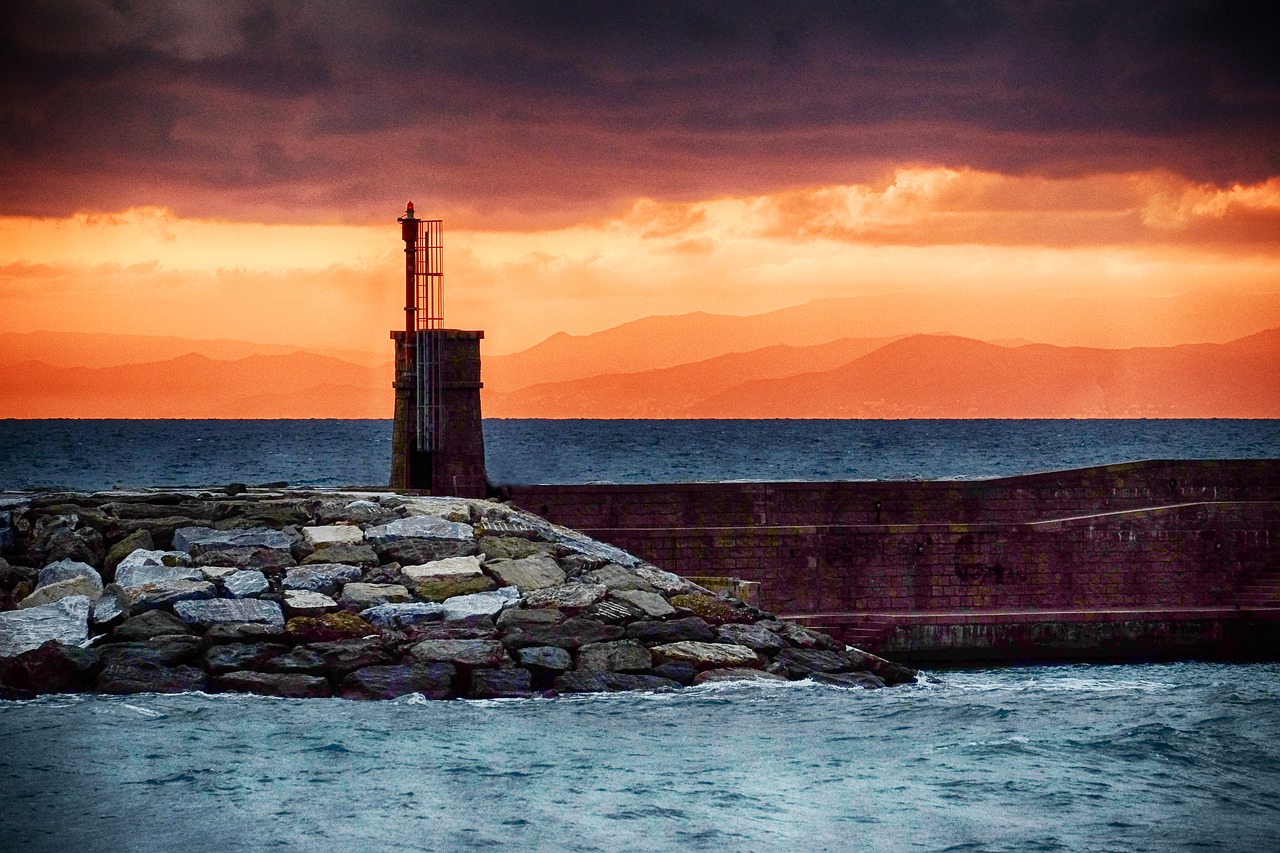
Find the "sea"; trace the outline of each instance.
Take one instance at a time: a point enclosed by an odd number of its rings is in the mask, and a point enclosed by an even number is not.
[[[0,704],[0,851],[396,851],[513,850],[554,851],[1268,851],[1280,849],[1280,663],[1184,662],[933,670],[918,685],[876,691],[848,690],[812,684],[717,684],[670,693],[596,695],[553,699],[431,702],[412,695],[388,704],[218,695],[60,696]],[[506,421],[485,424],[490,476],[497,482],[656,482],[685,480],[972,479],[1148,458],[1280,457],[1280,421]],[[389,425],[382,421],[0,421],[0,489],[285,482],[321,486],[378,485],[388,480]]]

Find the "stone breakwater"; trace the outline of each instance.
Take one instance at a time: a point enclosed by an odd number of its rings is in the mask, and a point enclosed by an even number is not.
[[[497,698],[607,691],[675,689],[716,680],[812,680],[843,687],[876,688],[916,681],[916,671],[856,649],[655,567],[623,551],[504,504],[487,501],[374,493],[228,489],[222,492],[160,491],[15,495],[0,498],[0,699],[60,692],[241,692],[276,696],[387,699],[416,692],[430,698]]]

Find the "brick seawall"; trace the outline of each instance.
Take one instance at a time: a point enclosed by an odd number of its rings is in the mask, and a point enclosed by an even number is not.
[[[520,486],[512,497],[521,506],[630,551],[662,567],[685,575],[725,575],[758,582],[760,606],[839,632],[849,641],[917,660],[966,660],[964,633],[975,637],[973,659],[1060,657],[1058,648],[1035,649],[1035,636],[1052,645],[1053,630],[1015,632],[1009,624],[1045,624],[1033,614],[1056,613],[1049,623],[1062,625],[1125,621],[1096,615],[1108,611],[1150,614],[1154,627],[1130,630],[1133,653],[1164,654],[1162,644],[1141,639],[1177,635],[1197,612],[1210,613],[1201,641],[1169,645],[1168,654],[1183,655],[1191,648],[1211,653],[1215,637],[1238,648],[1239,615],[1231,615],[1229,631],[1217,610],[1247,611],[1250,623],[1273,624],[1272,604],[1280,604],[1280,460],[1147,461],[984,481]],[[1124,656],[1124,630],[1099,636],[1095,651]],[[978,624],[1007,626],[981,639],[982,628],[947,631],[985,613]],[[1069,656],[1090,656],[1086,639]]]

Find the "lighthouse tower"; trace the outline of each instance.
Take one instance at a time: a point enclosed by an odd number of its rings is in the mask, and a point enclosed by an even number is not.
[[[391,488],[441,495],[484,497],[486,487],[484,449],[480,403],[480,341],[485,333],[444,328],[443,315],[443,254],[442,221],[417,218],[412,201],[399,219],[405,248],[405,330],[390,332],[395,346],[395,396]]]

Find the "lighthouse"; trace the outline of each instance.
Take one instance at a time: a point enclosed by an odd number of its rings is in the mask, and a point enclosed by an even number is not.
[[[443,221],[417,218],[412,201],[398,220],[405,249],[405,328],[390,332],[395,348],[395,404],[392,449],[391,488],[437,495],[484,497],[486,486],[484,448],[480,403],[481,375],[480,342],[485,333],[445,328],[443,316]]]

